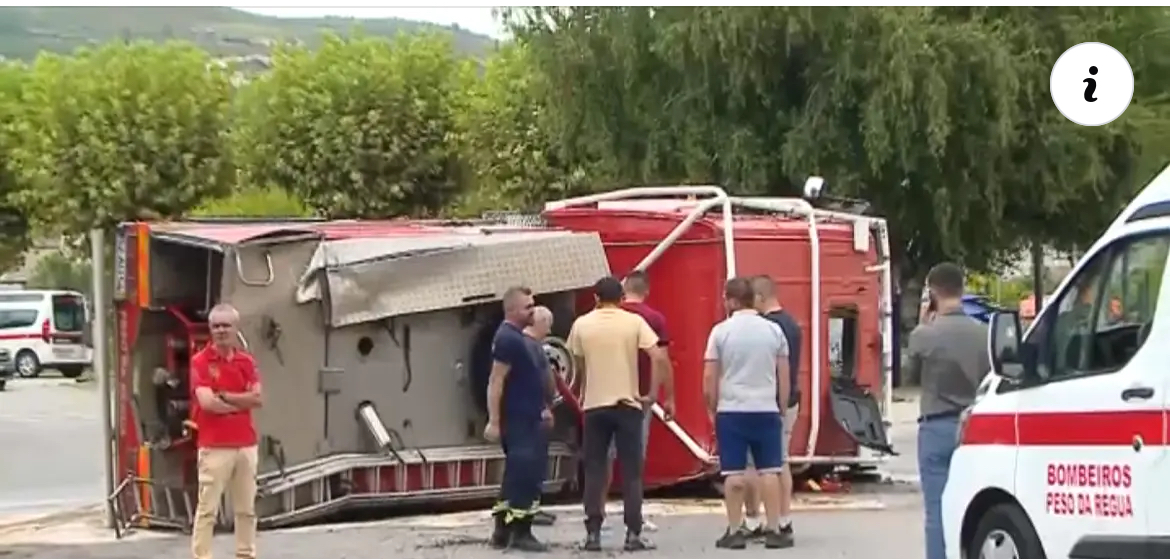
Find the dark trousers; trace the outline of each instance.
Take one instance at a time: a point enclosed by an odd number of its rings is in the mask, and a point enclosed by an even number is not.
[[[538,418],[534,420],[512,420],[504,423],[501,436],[501,445],[505,455],[503,479],[501,487],[501,500],[495,510],[499,512],[507,511],[507,517],[509,521],[520,518],[527,518],[534,512],[539,501],[545,479],[548,459],[548,434]]]
[[[631,534],[640,534],[642,529],[643,476],[644,456],[642,452],[644,412],[640,409],[624,405],[609,406],[584,411],[583,440],[584,482],[584,505],[587,531],[596,532],[600,529],[605,516],[606,483],[609,466],[609,447],[613,442],[616,452],[616,459],[620,464],[625,526]]]

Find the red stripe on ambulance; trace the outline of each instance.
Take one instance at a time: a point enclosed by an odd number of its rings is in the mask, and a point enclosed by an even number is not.
[[[1133,446],[1138,436],[1144,445],[1166,445],[1163,410],[1111,410],[1087,412],[1031,412],[992,414],[973,414],[968,418],[959,443],[963,445],[1074,446]]]

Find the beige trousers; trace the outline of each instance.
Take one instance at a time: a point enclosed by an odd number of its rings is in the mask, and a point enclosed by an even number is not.
[[[224,491],[228,492],[234,517],[236,559],[256,559],[256,526],[255,501],[257,489],[256,478],[258,463],[258,446],[240,448],[199,448],[198,453],[198,502],[195,514],[191,546],[194,559],[212,559],[212,541],[217,514]]]

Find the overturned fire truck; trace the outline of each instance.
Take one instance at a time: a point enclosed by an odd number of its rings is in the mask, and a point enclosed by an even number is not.
[[[115,237],[115,364],[111,383],[113,437],[111,510],[118,531],[131,527],[189,528],[195,504],[195,454],[188,427],[188,359],[209,340],[205,314],[217,302],[230,302],[241,311],[241,343],[254,354],[262,372],[266,405],[256,413],[261,455],[257,511],[262,528],[321,520],[347,510],[479,501],[496,495],[504,461],[501,450],[480,438],[486,418],[476,381],[490,366],[490,336],[502,318],[499,299],[512,284],[529,285],[556,315],[554,334],[545,347],[559,375],[560,397],[545,492],[570,492],[578,486],[578,377],[562,341],[574,319],[593,305],[588,288],[601,276],[645,268],[653,286],[649,303],[662,311],[670,324],[678,410],[670,422],[656,406],[644,481],[651,488],[715,477],[717,449],[701,391],[702,353],[709,328],[723,317],[721,290],[727,276],[768,274],[779,283],[783,303],[806,331],[800,381],[804,395],[791,456],[795,466],[817,472],[839,467],[868,468],[892,453],[885,431],[891,371],[891,288],[886,224],[879,218],[815,209],[801,198],[736,198],[713,186],[635,188],[547,203],[542,216],[508,216],[472,222],[406,221],[229,220],[122,224]],[[220,522],[231,523],[225,500]]]

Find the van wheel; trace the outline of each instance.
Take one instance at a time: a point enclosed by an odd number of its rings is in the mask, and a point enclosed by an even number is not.
[[[84,371],[84,367],[80,366],[63,366],[58,369],[62,376],[69,379],[74,379],[81,376]]]
[[[1045,559],[1044,550],[1032,524],[1024,511],[1017,505],[1008,503],[994,506],[985,512],[979,522],[973,538],[967,545],[967,559]]]
[[[17,374],[24,378],[34,378],[40,375],[41,371],[41,366],[35,353],[28,349],[19,351],[15,359],[15,366]]]

